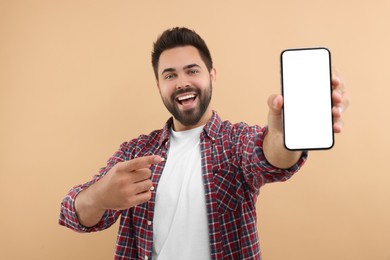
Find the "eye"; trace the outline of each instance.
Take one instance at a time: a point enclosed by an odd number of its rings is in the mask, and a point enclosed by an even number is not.
[[[169,73],[171,74],[166,74],[164,77],[165,80],[173,79],[175,76],[175,74]]]
[[[190,74],[194,75],[199,73],[199,70],[197,69],[190,69],[189,71],[189,75]]]

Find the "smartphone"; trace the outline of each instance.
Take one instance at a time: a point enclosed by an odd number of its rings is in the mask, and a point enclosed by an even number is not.
[[[284,101],[282,112],[283,116],[284,145],[289,150],[308,150],[329,149],[334,146],[334,138],[332,108],[331,59],[330,51],[326,48],[321,47],[319,48],[289,49],[285,50],[281,53],[281,76],[282,94]]]

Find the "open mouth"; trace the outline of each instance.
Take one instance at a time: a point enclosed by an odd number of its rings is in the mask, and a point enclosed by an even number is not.
[[[177,102],[181,105],[187,105],[191,103],[196,99],[197,95],[195,94],[184,94],[186,95],[182,95],[176,98]]]

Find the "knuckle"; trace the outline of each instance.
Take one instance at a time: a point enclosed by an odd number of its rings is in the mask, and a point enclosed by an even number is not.
[[[153,184],[151,180],[147,179],[148,180],[144,180],[141,184],[140,182],[141,187],[139,188],[141,188],[141,192],[144,192],[149,191]]]
[[[134,184],[133,189],[133,193],[136,194],[140,194],[149,191],[153,184],[151,180],[147,179],[147,180],[142,181]]]
[[[150,200],[152,195],[150,191],[146,192],[145,192],[136,196],[138,197],[135,199],[135,204],[137,205],[141,204]]]
[[[149,201],[151,199],[152,195],[151,191],[148,191],[142,194],[145,195],[143,197],[145,201]]]
[[[147,176],[147,178],[151,177],[151,170],[149,169],[145,169],[145,176]]]
[[[149,179],[148,179],[146,180],[145,181],[145,187],[148,189],[153,186],[153,182]]]

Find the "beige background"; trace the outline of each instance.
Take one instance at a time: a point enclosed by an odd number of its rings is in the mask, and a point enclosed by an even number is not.
[[[91,178],[117,148],[121,142],[162,127],[169,115],[162,104],[154,80],[150,60],[151,44],[164,29],[175,26],[187,26],[194,29],[206,40],[212,53],[218,73],[213,106],[224,119],[264,125],[267,111],[266,100],[269,94],[279,92],[279,54],[284,48],[326,46],[332,51],[333,62],[345,80],[353,102],[345,116],[346,125],[343,134],[337,135],[335,148],[329,151],[312,152],[304,169],[288,182],[264,187],[258,202],[258,223],[264,260],[340,259],[347,260],[390,260],[390,178],[388,151],[390,126],[388,113],[390,88],[389,57],[390,0],[358,1],[314,0],[238,1],[90,1],[82,0],[60,1],[38,0],[34,1],[2,0],[0,4],[0,205],[0,259],[112,259],[118,224],[106,231],[93,234],[78,234],[57,225],[60,202],[70,188]]]

